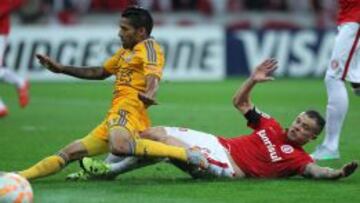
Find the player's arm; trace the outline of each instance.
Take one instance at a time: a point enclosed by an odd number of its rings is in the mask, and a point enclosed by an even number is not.
[[[145,40],[144,43],[140,43],[139,45],[134,48],[135,57],[139,62],[143,64],[143,72],[145,76],[146,87],[144,92],[140,92],[138,95],[139,99],[144,103],[146,107],[153,105],[157,105],[156,98],[156,94],[158,90],[160,81],[162,77],[162,75],[164,64],[164,54],[159,44],[152,40]]]
[[[314,163],[311,163],[307,165],[302,175],[305,177],[309,178],[320,179],[327,179],[336,180],[342,178],[348,177],[350,175],[354,173],[358,166],[358,164],[356,161],[352,161],[352,162],[345,164],[342,168],[338,169],[334,169],[327,167],[321,167]]]
[[[49,70],[55,73],[60,73],[83,79],[96,80],[102,80],[110,76],[111,74],[106,71],[103,67],[85,67],[65,66],[63,65],[58,63],[47,56],[46,56],[38,54],[36,56],[38,59],[41,65],[42,65]]]
[[[156,99],[155,99],[157,91],[159,87],[159,81],[160,81],[159,77],[153,74],[150,74],[146,76],[146,89],[144,93],[140,92],[139,95],[139,99],[144,102],[145,105],[148,106],[153,105],[157,105]]]
[[[238,110],[244,114],[245,114],[254,107],[253,103],[252,103],[250,98],[250,94],[254,86],[259,82],[263,82],[274,79],[270,76],[272,73],[277,67],[277,61],[274,59],[267,59],[258,66],[256,68],[249,78],[245,81],[237,91],[234,96],[233,99],[233,104]]]

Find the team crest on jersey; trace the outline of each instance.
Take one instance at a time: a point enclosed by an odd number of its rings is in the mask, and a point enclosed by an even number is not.
[[[331,67],[334,71],[335,70],[339,67],[339,63],[338,60],[334,59],[331,61]]]
[[[294,148],[292,146],[288,145],[282,145],[281,147],[281,151],[286,154],[290,154],[290,153],[294,152]]]

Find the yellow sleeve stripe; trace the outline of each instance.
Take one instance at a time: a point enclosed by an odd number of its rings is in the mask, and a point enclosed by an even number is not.
[[[149,40],[145,42],[145,45],[147,53],[147,58],[149,62],[149,63],[153,63],[156,64],[157,60],[156,50],[155,50],[153,41]]]

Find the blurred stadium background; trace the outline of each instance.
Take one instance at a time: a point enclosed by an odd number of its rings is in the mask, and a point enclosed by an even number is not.
[[[55,79],[52,74],[41,68],[34,58],[34,53],[46,53],[65,64],[88,65],[96,65],[100,64],[117,49],[119,41],[117,37],[119,16],[121,11],[129,5],[137,5],[150,9],[154,15],[155,21],[154,37],[161,42],[166,53],[166,60],[165,79],[196,80],[221,80],[229,76],[244,75],[261,60],[267,57],[275,57],[280,61],[279,70],[275,73],[279,76],[302,77],[323,77],[330,54],[335,33],[336,9],[336,0],[220,0],[113,0],[27,0],[26,4],[13,16],[13,27],[10,37],[10,43],[5,55],[5,64],[16,69],[23,75],[27,75],[32,79]]]
[[[160,88],[158,98],[161,105],[151,108],[150,112],[154,125],[183,126],[227,136],[232,136],[249,132],[241,115],[232,108],[231,101],[232,95],[245,76],[264,58],[276,57],[280,64],[276,74],[278,81],[258,86],[254,92],[254,100],[261,109],[277,118],[285,125],[289,125],[296,114],[304,109],[313,108],[325,112],[326,92],[322,81],[330,55],[336,31],[336,17],[337,5],[335,0],[144,0],[140,1],[114,0],[29,0],[12,17],[12,30],[5,56],[5,63],[22,75],[31,79],[31,101],[29,107],[21,110],[17,105],[16,94],[10,86],[0,86],[0,95],[9,106],[10,115],[0,120],[0,170],[11,171],[25,168],[47,155],[55,153],[59,148],[89,132],[104,116],[111,98],[111,82],[85,82],[69,77],[52,74],[41,67],[34,58],[34,53],[45,53],[65,64],[86,65],[99,65],[119,47],[118,24],[121,11],[128,6],[135,4],[150,9],[154,15],[156,24],[152,35],[160,41],[166,53],[166,64],[164,80]],[[360,172],[348,179],[336,182],[324,181],[304,181],[297,178],[285,180],[194,181],[174,167],[162,164],[121,176],[118,181],[106,182],[64,182],[65,176],[79,169],[76,163],[57,175],[32,182],[36,202],[222,202],[325,202],[359,202]],[[350,93],[350,105],[341,140],[341,160],[319,162],[323,166],[340,167],[345,162],[359,158],[359,124],[360,117],[359,100]],[[309,153],[313,150],[320,139],[305,148]]]

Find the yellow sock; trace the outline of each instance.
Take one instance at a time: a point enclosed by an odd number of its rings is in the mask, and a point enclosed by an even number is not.
[[[186,151],[184,148],[167,145],[162,143],[150,140],[144,139],[136,139],[134,140],[135,144],[135,155],[147,156],[160,157],[167,157],[183,161],[187,161],[187,156]]]
[[[31,167],[25,170],[18,172],[19,174],[27,179],[33,179],[42,177],[50,175],[57,172],[61,170],[61,169],[65,164],[65,160],[61,157],[57,155],[53,155],[46,158],[40,161]]]

